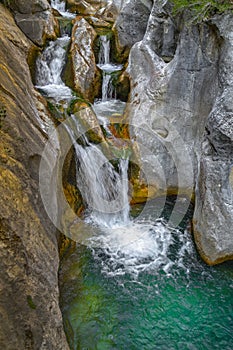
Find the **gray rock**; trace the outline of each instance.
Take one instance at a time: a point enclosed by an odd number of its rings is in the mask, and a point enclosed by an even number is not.
[[[182,27],[179,31],[176,25],[175,19],[170,16],[169,7],[158,7],[156,2],[149,18],[147,30],[142,41],[134,45],[130,52],[128,72],[131,78],[131,90],[130,105],[127,112],[130,120],[134,127],[131,133],[136,134],[137,140],[141,146],[141,152],[143,163],[143,170],[147,177],[147,181],[151,182],[163,191],[176,188],[185,193],[193,191],[195,175],[197,171],[197,156],[206,121],[213,104],[217,89],[218,39],[214,30],[206,25],[187,27]]]
[[[126,49],[127,50],[133,46],[138,41],[142,40],[146,30],[148,19],[151,11],[152,5],[152,1],[148,0],[134,0],[130,1],[125,1],[122,6],[118,17],[114,26],[114,30],[115,30],[117,34],[118,44],[118,49],[120,52]],[[119,10],[120,5],[117,2],[116,4]]]
[[[50,10],[32,14],[23,14],[17,13],[15,16],[15,20],[18,26],[31,41],[37,45],[43,46],[47,38],[48,39],[56,39],[55,29],[56,23]]]
[[[221,54],[219,62],[219,92],[212,110],[208,118],[201,152],[198,178],[198,182],[196,190],[196,203],[194,217],[194,233],[198,248],[204,260],[210,264],[215,264],[233,258],[233,190],[232,186],[233,152],[233,68],[232,64],[233,50],[233,15],[223,15],[212,21],[218,28],[222,40],[221,47]]]
[[[32,14],[38,12],[44,11],[50,8],[50,6],[47,0],[30,0],[32,1],[24,0],[10,0],[8,3],[9,8],[13,11],[16,12],[18,12],[22,14]]]

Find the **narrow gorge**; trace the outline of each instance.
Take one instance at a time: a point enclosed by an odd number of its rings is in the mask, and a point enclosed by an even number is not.
[[[118,350],[161,349],[231,350],[233,342],[233,68],[233,1],[203,0],[203,4],[184,0],[66,0],[1,0],[0,5],[0,216],[1,257],[0,312],[1,317],[0,348],[5,350],[76,350],[81,349]]]

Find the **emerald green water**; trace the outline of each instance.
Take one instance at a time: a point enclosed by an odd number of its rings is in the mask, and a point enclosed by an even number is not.
[[[109,234],[112,238],[108,240],[106,232],[89,247],[79,244],[73,252],[68,252],[61,265],[60,276],[61,305],[66,333],[71,349],[108,350],[173,350],[205,350],[210,349],[233,350],[233,263],[229,262],[215,267],[208,267],[198,257],[192,242],[192,237],[188,232],[169,230],[163,222],[155,222],[147,221],[134,224],[126,229],[123,228]],[[135,240],[124,240],[126,232],[135,234]],[[139,229],[143,230],[143,236],[136,236]],[[154,243],[158,244],[158,252],[154,253]],[[122,246],[120,239],[124,241]]]

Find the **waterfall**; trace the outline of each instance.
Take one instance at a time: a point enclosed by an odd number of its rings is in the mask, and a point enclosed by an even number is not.
[[[112,82],[113,78],[108,72],[104,71],[103,72],[102,89],[102,101],[106,101],[110,99],[111,99],[116,96],[115,89]]]
[[[104,102],[109,100],[116,99],[116,90],[113,83],[114,77],[114,73],[121,70],[122,69],[122,65],[120,65],[114,64],[110,62],[110,40],[107,35],[103,35],[99,37],[99,40],[100,46],[98,59],[99,61],[98,66],[102,71],[102,101]]]
[[[57,10],[63,17],[70,18],[74,18],[76,15],[72,13],[71,13],[68,11],[66,11],[66,1],[58,0],[51,0],[51,7]]]
[[[99,57],[98,55],[99,64],[106,64],[110,63],[110,39],[105,35],[101,36],[100,35],[99,42],[100,46],[99,51]]]
[[[65,12],[66,2],[61,0],[51,0],[51,7],[55,9],[60,12],[60,13]]]
[[[76,141],[77,134],[80,135],[79,127],[75,118],[75,116],[71,116],[69,123],[65,127],[70,136],[74,146],[76,158],[76,177],[77,185],[87,206],[89,213],[89,218],[96,223],[102,226],[109,227],[113,227],[117,225],[122,225],[127,223],[129,219],[129,211],[130,209],[128,201],[128,159],[120,159],[119,164],[119,172],[117,172],[113,166],[105,156],[97,145],[90,144],[86,138],[85,140],[86,146],[79,145]]]
[[[64,83],[61,78],[61,74],[65,64],[67,48],[70,40],[70,36],[64,35],[66,36],[61,37],[54,41],[50,41],[47,47],[38,58],[36,64],[36,84],[38,88],[47,94],[47,96],[55,98],[68,97],[69,99],[72,95],[71,91]]]

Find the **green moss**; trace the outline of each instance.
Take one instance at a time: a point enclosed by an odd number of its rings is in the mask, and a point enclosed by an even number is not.
[[[191,22],[194,23],[198,23],[203,21],[206,20],[212,16],[216,14],[219,14],[228,11],[233,11],[233,1],[231,0],[199,0],[201,1],[193,0],[174,0],[170,1],[174,4],[174,13],[177,13],[182,11],[188,9],[191,11]]]
[[[33,301],[31,296],[29,294],[27,297],[27,302],[30,308],[32,309],[36,309],[37,307]]]

